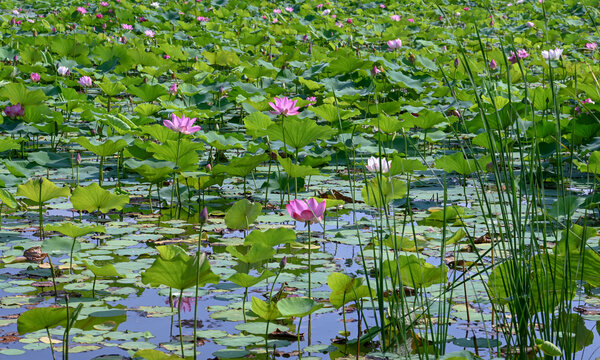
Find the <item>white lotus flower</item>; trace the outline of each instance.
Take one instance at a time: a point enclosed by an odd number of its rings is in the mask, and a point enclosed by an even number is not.
[[[159,8],[160,6],[161,5],[157,2],[153,2],[149,5],[155,8]]]
[[[366,169],[371,172],[380,172],[385,173],[389,172],[389,170],[391,166],[391,161],[389,161],[384,158],[377,158],[372,156],[368,160],[368,162],[366,166]]]
[[[563,49],[561,49],[557,47],[557,48],[544,51],[541,52],[543,58],[547,60],[557,60],[561,58],[562,57]]]
[[[58,74],[61,76],[66,76],[70,74],[70,69],[64,66],[59,66],[57,70]]]

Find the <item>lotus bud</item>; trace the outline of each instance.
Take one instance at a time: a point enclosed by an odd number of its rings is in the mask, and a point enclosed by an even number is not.
[[[202,224],[206,223],[208,220],[208,211],[206,205],[199,214],[199,223]]]
[[[455,58],[454,63],[455,68],[459,68],[458,67],[460,63],[459,59],[457,58]]]
[[[287,264],[287,256],[284,256],[280,262],[279,266],[281,270],[283,270]]]
[[[77,153],[77,155],[76,160],[78,165],[82,164],[81,163],[81,157],[80,153]]]

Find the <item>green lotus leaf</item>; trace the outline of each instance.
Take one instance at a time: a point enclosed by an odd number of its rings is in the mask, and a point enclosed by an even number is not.
[[[193,171],[198,168],[199,158],[197,152],[203,148],[202,144],[194,142],[188,139],[181,138],[179,146],[177,140],[168,140],[162,144],[150,143],[147,149],[148,152],[154,153],[154,157],[158,160],[166,160],[178,165],[177,168],[181,171]]]
[[[19,206],[15,198],[11,193],[4,189],[0,189],[0,202],[4,205],[8,206],[10,208],[15,209]]]
[[[339,121],[339,119],[344,120],[354,116],[360,115],[360,111],[356,110],[357,109],[351,110],[343,109],[331,104],[322,104],[324,105],[310,107],[309,110],[324,120],[330,123],[335,126]]]
[[[259,155],[247,155],[243,157],[239,158],[235,158],[227,165],[222,165],[220,164],[213,167],[212,172],[214,175],[223,174],[227,174],[231,176],[235,176],[244,177],[248,176],[252,171],[262,163],[268,160],[269,156],[266,154]]]
[[[269,321],[275,320],[281,317],[282,315],[277,308],[277,303],[271,302],[266,302],[258,298],[254,297],[253,296],[251,308],[253,312],[263,319]]]
[[[225,223],[228,228],[241,230],[246,229],[257,219],[260,214],[263,206],[259,203],[251,203],[247,199],[243,199],[236,202],[227,212],[225,216]]]
[[[93,139],[89,139],[83,136],[77,138],[72,141],[77,143],[89,151],[93,153],[98,156],[105,157],[110,156],[124,149],[128,144],[124,139],[118,138],[113,139],[115,140],[109,138],[103,142]]]
[[[106,213],[112,210],[122,210],[124,206],[129,203],[129,195],[117,195],[113,194],[109,191],[102,188],[96,183],[92,183],[86,187],[78,187],[74,190],[71,198],[71,202],[75,210],[84,210],[88,212],[99,211]]]
[[[144,83],[140,86],[128,86],[128,92],[133,95],[137,96],[145,102],[151,102],[164,95],[168,95],[169,93],[164,86],[158,85],[149,85]]]
[[[29,91],[23,84],[19,83],[8,83],[3,86],[0,90],[0,96],[8,99],[13,105],[18,103],[27,108],[30,105],[35,105],[40,104],[47,99],[47,98],[43,91],[39,89],[33,91]]]
[[[443,264],[439,267],[433,265],[426,262],[424,258],[419,258],[415,255],[405,256],[401,255],[395,260],[386,260],[383,264],[383,272],[384,276],[394,278],[397,284],[400,280],[405,285],[414,288],[425,288],[431,285],[447,281],[447,267]]]
[[[41,185],[39,179],[30,179],[27,183],[19,185],[17,191],[16,195],[24,197],[36,204],[42,204],[53,199],[63,197],[69,197],[71,191],[66,187],[59,187],[49,180],[43,177]]]
[[[309,315],[313,313],[324,306],[324,304],[317,303],[315,300],[305,297],[289,297],[281,300],[277,302],[277,307],[282,316],[287,317],[303,317]]]
[[[289,177],[296,178],[303,178],[307,176],[314,175],[319,175],[320,173],[318,169],[315,169],[309,166],[293,164],[291,158],[281,158],[278,154],[278,160]]]
[[[547,356],[551,357],[562,356],[563,354],[562,350],[556,345],[549,341],[545,341],[541,339],[536,339],[535,342],[536,342],[536,346]]]
[[[409,159],[403,158],[399,156],[396,156],[392,159],[390,169],[388,175],[393,176],[399,174],[409,174],[415,171],[422,171],[427,170],[427,166],[423,165],[421,161],[414,159]]]
[[[65,222],[63,223],[57,223],[46,225],[45,228],[46,231],[53,231],[58,232],[66,236],[73,238],[84,236],[91,233],[105,233],[106,231],[104,226],[79,226],[74,224],[70,222]]]
[[[286,228],[281,227],[274,229],[269,229],[265,231],[254,230],[248,234],[244,240],[244,244],[257,244],[259,243],[269,247],[273,247],[282,244],[293,244],[296,240],[296,234],[294,230]]]
[[[126,90],[126,87],[120,82],[119,81],[115,82],[111,82],[108,78],[109,77],[104,77],[102,81],[98,84],[99,88],[108,96],[115,96]]]
[[[17,322],[18,333],[21,335],[48,328],[53,328],[59,326],[64,326],[66,325],[68,313],[72,313],[73,309],[67,312],[67,308],[39,307],[27,311],[23,313],[18,317]]]
[[[249,264],[261,262],[269,259],[273,257],[276,252],[273,248],[266,245],[260,243],[256,243],[246,248],[246,253],[242,253],[234,246],[230,245],[226,247],[226,251],[243,262]]]
[[[227,280],[230,281],[239,286],[246,288],[252,287],[268,277],[275,276],[275,273],[269,270],[264,270],[259,277],[255,277],[247,274],[237,272],[228,278]]]
[[[155,287],[160,285],[164,285],[175,289],[182,290],[189,288],[196,285],[196,269],[199,268],[199,273],[198,286],[204,286],[208,283],[215,284],[219,282],[219,276],[213,273],[205,254],[198,256],[186,258],[180,254],[167,261],[161,257],[157,257],[151,267],[141,274],[143,283]]]
[[[357,278],[352,278],[345,274],[341,273],[333,273],[328,276],[327,283],[332,291],[329,298],[330,303],[337,309],[350,302],[365,297],[369,297],[371,294],[367,286],[362,284],[363,279]]]
[[[380,207],[385,206],[395,199],[401,199],[406,195],[407,189],[406,183],[398,179],[389,179],[385,177],[376,177],[371,179],[361,190],[361,195],[364,202],[371,206]]]
[[[142,349],[144,350],[139,350],[134,353],[133,358],[142,358],[146,360],[172,360],[183,359],[175,354],[167,354],[161,351],[153,349]]]
[[[285,141],[286,145],[296,149],[301,149],[311,144],[317,140],[327,140],[337,132],[329,126],[320,126],[313,120],[307,118],[303,119],[298,119],[291,117],[284,119],[275,124],[270,125],[267,129],[266,135],[272,140]]]
[[[100,277],[120,277],[124,276],[120,274],[116,269],[113,264],[109,263],[100,267],[96,266],[91,263],[84,261],[86,268],[94,273],[95,276]]]
[[[247,134],[255,138],[265,136],[267,132],[267,128],[273,124],[273,121],[266,115],[260,112],[255,112],[244,118],[244,126],[245,124]]]

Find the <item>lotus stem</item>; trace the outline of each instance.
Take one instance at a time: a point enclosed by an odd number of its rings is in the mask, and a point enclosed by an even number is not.
[[[197,320],[198,298],[199,287],[200,267],[200,252],[202,236],[203,227],[203,223],[201,221],[198,239],[197,249],[196,256],[197,259],[196,276],[194,310],[194,320],[193,339],[194,345],[193,349],[194,353],[194,359],[197,359]],[[244,315],[244,321],[245,319],[245,313]],[[183,350],[182,355],[183,357]]]
[[[311,278],[311,233],[310,222],[307,222],[308,234],[308,285],[308,297],[312,299],[311,292],[312,285]]]
[[[52,343],[51,335],[48,327],[45,328],[46,330],[49,341],[49,344],[53,360],[56,360],[54,351]]]
[[[180,340],[181,354],[182,358],[185,358],[184,352],[183,337],[183,331],[181,321],[181,309],[182,299],[183,289],[181,289],[180,292],[179,296],[178,309],[178,315],[179,335]]]
[[[69,271],[69,274],[72,274],[73,264],[73,255],[74,249],[76,242],[76,237],[73,237],[73,242],[70,251]]]

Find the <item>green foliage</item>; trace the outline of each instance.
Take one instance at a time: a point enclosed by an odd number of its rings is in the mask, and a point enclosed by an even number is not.
[[[388,276],[394,279],[395,283],[400,283],[413,288],[426,288],[434,284],[442,283],[447,281],[447,268],[443,263],[439,268],[426,262],[424,258],[420,258],[415,255],[406,256],[402,255],[395,260],[387,260],[383,262],[383,275]]]
[[[247,199],[243,199],[236,202],[227,212],[225,216],[225,223],[229,229],[235,229],[240,229],[238,230],[246,229],[257,219],[260,214],[262,209],[262,205],[258,203],[251,203]]]
[[[18,333],[21,335],[48,328],[53,328],[59,326],[65,326],[67,322],[68,308],[38,307],[29,310],[23,313],[18,317],[17,322]],[[70,312],[74,311],[70,308]]]
[[[109,191],[102,188],[97,183],[93,183],[85,187],[77,187],[73,192],[71,199],[74,209],[79,210],[83,210],[90,212],[99,211],[103,213],[107,213],[111,210],[122,210],[124,206],[129,203],[129,195],[117,195],[113,194]]]
[[[189,288],[197,284],[202,287],[209,283],[215,284],[219,282],[219,277],[213,273],[205,253],[199,256],[189,257],[184,253],[180,253],[169,259],[165,259],[161,256],[157,257],[150,268],[141,273],[143,283],[154,287],[163,285],[180,290]],[[198,282],[196,282],[196,269],[200,270]],[[168,247],[173,247],[173,245],[168,245]]]
[[[398,179],[393,178],[389,179],[384,175],[383,177],[377,177],[373,178],[362,188],[361,193],[362,198],[365,203],[371,206],[374,206],[379,208],[387,205],[393,200],[402,198],[406,195],[407,189],[406,183]]]
[[[331,273],[327,279],[327,283],[331,291],[329,299],[330,303],[337,309],[352,301],[355,301],[361,298],[371,296],[371,293],[366,285],[362,285],[363,279],[356,278],[352,278],[345,274],[341,273]]]
[[[45,178],[42,178],[42,184],[39,179],[31,179],[26,183],[18,186],[16,195],[26,198],[35,204],[40,205],[50,200],[63,197],[69,197],[71,191],[66,187],[59,187],[49,180]]]

